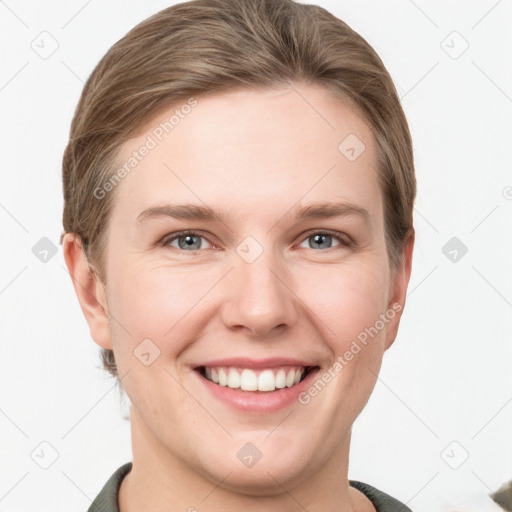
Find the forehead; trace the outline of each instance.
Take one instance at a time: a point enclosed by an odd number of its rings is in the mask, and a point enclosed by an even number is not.
[[[276,208],[279,203],[290,208],[299,202],[303,205],[321,200],[344,201],[364,205],[378,217],[381,209],[381,200],[377,177],[375,141],[372,132],[361,115],[352,107],[320,86],[294,84],[274,89],[254,90],[243,89],[185,99],[162,111],[145,124],[138,135],[123,144],[116,165],[130,170],[118,186],[114,210],[123,210],[124,214],[131,215],[160,202],[174,202],[193,203],[236,210],[237,215],[250,214],[264,205]],[[131,159],[134,167],[125,166]]]

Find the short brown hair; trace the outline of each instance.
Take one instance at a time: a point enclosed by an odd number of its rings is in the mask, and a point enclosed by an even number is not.
[[[79,234],[89,261],[101,280],[105,283],[104,260],[108,224],[114,193],[98,198],[94,192],[112,178],[117,153],[124,142],[137,133],[150,118],[179,100],[234,88],[268,88],[295,82],[322,85],[356,108],[369,124],[377,142],[379,179],[383,194],[387,251],[391,269],[397,269],[406,242],[413,231],[413,207],[416,191],[412,144],[408,125],[392,80],[383,63],[371,46],[345,23],[319,6],[296,3],[292,0],[194,0],[169,7],[141,22],[109,49],[87,80],[73,118],[69,141],[63,157],[64,231]],[[102,358],[105,369],[117,377],[114,353],[102,348]]]

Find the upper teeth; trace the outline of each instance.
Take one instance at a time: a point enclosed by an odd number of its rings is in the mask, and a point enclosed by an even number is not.
[[[222,386],[226,386],[233,389],[241,389],[245,391],[273,391],[277,388],[290,387],[300,382],[306,368],[301,367],[266,369],[258,373],[250,369],[240,369],[229,367],[219,367],[215,368],[205,367],[205,375],[207,379]]]

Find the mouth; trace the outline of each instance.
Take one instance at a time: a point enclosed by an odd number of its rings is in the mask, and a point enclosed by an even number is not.
[[[309,374],[320,368],[317,366],[291,366],[287,365],[277,367],[257,369],[229,366],[200,366],[195,369],[203,378],[220,387],[224,387],[239,391],[252,392],[270,393],[296,386],[306,379]]]

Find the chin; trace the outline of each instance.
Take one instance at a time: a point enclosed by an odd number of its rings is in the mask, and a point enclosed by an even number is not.
[[[256,443],[244,442],[240,450],[238,441],[236,451],[228,448],[222,453],[232,453],[232,456],[222,456],[216,455],[210,459],[202,461],[200,472],[210,480],[224,489],[249,496],[271,496],[282,494],[284,488],[289,489],[294,487],[307,478],[311,474],[319,470],[322,465],[322,460],[313,460],[310,446],[308,452],[302,442],[293,441],[294,437],[290,436],[285,446],[279,446],[280,442],[272,445],[268,442],[259,444],[261,450],[256,448]]]
[[[297,463],[297,467],[292,467],[288,465],[285,467],[278,467],[274,464],[260,461],[257,465],[251,468],[240,467],[240,464],[234,464],[229,471],[221,475],[216,475],[215,482],[222,481],[221,487],[230,491],[249,496],[273,496],[282,494],[284,488],[288,489],[295,486],[302,480],[300,477],[304,470]],[[228,477],[225,476],[231,471]]]

